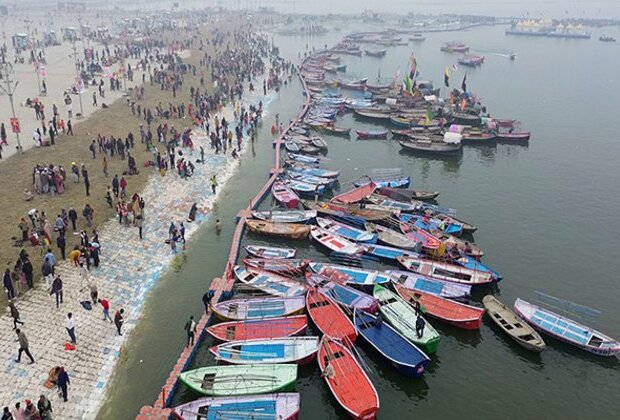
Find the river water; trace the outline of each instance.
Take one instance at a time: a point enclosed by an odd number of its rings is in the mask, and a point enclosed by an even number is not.
[[[597,42],[599,32],[589,41],[504,36],[504,27],[484,27],[465,32],[428,34],[426,42],[405,47],[391,47],[384,59],[345,57],[349,76],[376,78],[378,71],[389,79],[400,65],[404,75],[413,47],[423,79],[434,79],[436,87],[442,83],[444,68],[455,63],[457,57],[438,51],[442,43],[458,38],[487,55],[484,66],[467,70],[467,87],[481,97],[494,117],[520,119],[533,136],[528,145],[465,146],[461,157],[449,159],[423,158],[401,152],[397,141],[366,141],[329,137],[328,168],[342,169],[342,185],[377,168],[400,167],[412,177],[412,188],[441,191],[438,203],[458,209],[458,216],[479,226],[474,239],[486,251],[484,262],[504,274],[497,296],[510,306],[518,296],[536,302],[536,290],[600,310],[601,316],[582,320],[620,339],[617,251],[620,247],[620,225],[616,220],[620,203],[620,172],[616,158],[620,153],[618,107],[614,92],[620,91],[620,78],[617,72],[619,46]],[[443,339],[424,379],[414,380],[400,376],[374,354],[362,347],[362,354],[373,370],[371,377],[380,394],[380,417],[461,418],[576,418],[607,416],[620,409],[620,364],[617,359],[599,359],[550,339],[543,355],[533,355],[518,348],[487,321],[479,332],[463,331],[433,323]],[[238,173],[227,186],[211,221],[191,242],[184,258],[154,289],[136,331],[125,352],[101,418],[131,418],[142,405],[153,403],[186,338],[182,327],[190,314],[198,315],[203,307],[200,299],[213,277],[222,275],[236,216],[267,178],[273,155],[269,128],[277,111],[283,122],[297,113],[303,100],[300,84],[294,79],[271,104],[259,140],[243,159]],[[313,365],[302,367],[296,389],[302,393],[302,418],[336,418],[344,415]],[[296,59],[299,50],[336,43],[340,35],[334,33],[321,37],[274,37],[284,57]],[[347,115],[338,121],[339,126],[363,129],[373,126]],[[301,257],[324,258],[313,245],[298,241]],[[213,362],[203,345],[196,358],[195,367]],[[518,52],[515,62],[488,52]],[[223,230],[218,237],[212,227],[215,216],[222,220]],[[451,86],[459,86],[465,69],[452,74]],[[180,401],[191,397],[181,386]],[[260,237],[248,236],[248,242],[262,242]]]

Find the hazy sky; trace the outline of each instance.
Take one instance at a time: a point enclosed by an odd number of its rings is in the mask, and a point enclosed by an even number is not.
[[[311,13],[344,13],[359,12],[366,8],[376,11],[393,12],[405,14],[411,12],[435,14],[440,13],[475,14],[481,14],[501,16],[523,16],[527,13],[534,17],[548,17],[557,18],[566,16],[577,17],[595,17],[620,18],[620,0],[583,0],[579,1],[567,0],[414,0],[248,0],[239,0],[240,4],[268,4],[286,12]],[[233,0],[226,3],[231,5],[238,0]]]

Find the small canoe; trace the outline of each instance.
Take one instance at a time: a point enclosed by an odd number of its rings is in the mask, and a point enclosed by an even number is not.
[[[363,245],[364,252],[370,255],[395,262],[398,257],[409,256],[417,257],[421,256],[417,253],[409,250],[373,244],[371,245]]]
[[[331,201],[345,204],[349,204],[358,202],[366,198],[372,194],[377,186],[371,181],[370,181],[364,185],[355,188],[349,191],[340,194],[333,197]]]
[[[440,341],[440,337],[436,330],[423,318],[421,313],[419,313],[399,296],[390,290],[380,285],[375,285],[373,292],[373,296],[379,300],[379,311],[391,326],[407,339],[423,350],[427,354],[435,353]],[[417,328],[421,323],[421,329]],[[422,334],[417,334],[419,330]],[[418,318],[422,318],[419,322]]]
[[[246,220],[246,225],[251,232],[267,235],[295,239],[305,239],[308,235],[310,231],[310,226],[301,224],[287,223],[289,224],[275,223],[266,221],[254,220]]]
[[[271,297],[240,299],[235,299],[216,303],[211,305],[212,312],[220,319],[226,321],[261,319],[270,318],[275,318],[303,313],[305,301],[304,296],[286,297]]]
[[[317,224],[323,229],[331,233],[355,242],[374,243],[377,241],[377,235],[360,229],[355,228],[350,226],[330,219],[326,219],[318,216],[316,219]]]
[[[535,305],[518,298],[515,302],[514,307],[517,314],[523,318],[536,329],[541,332],[555,338],[599,356],[615,356],[620,354],[620,342],[601,332],[544,308]]]
[[[303,182],[307,184],[322,185],[326,188],[332,188],[334,183],[335,183],[335,179],[331,178],[326,178],[313,176],[298,172],[292,171],[287,171],[287,175],[290,179]]]
[[[461,224],[443,219],[439,219],[427,216],[408,214],[410,215],[401,215],[400,220],[404,222],[413,224],[417,227],[431,233],[438,230],[444,233],[455,235],[461,235],[463,231]]]
[[[360,336],[375,349],[395,367],[398,372],[404,375],[416,378],[421,377],[425,371],[430,361],[427,355],[392,327],[373,315],[362,311],[354,310],[354,322]]]
[[[304,295],[307,287],[299,282],[286,277],[269,272],[255,269],[250,269],[237,265],[233,270],[236,278],[241,282],[253,288],[274,296],[288,297]]]
[[[399,296],[413,306],[419,301],[426,315],[459,328],[469,330],[477,330],[480,328],[485,309],[472,306],[448,299],[415,290],[408,289],[400,285],[396,284],[394,287]]]
[[[315,218],[318,212],[311,210],[270,210],[268,211],[253,211],[252,216],[257,219],[274,222],[275,223],[302,223],[307,222]]]
[[[379,50],[365,50],[365,52],[367,56],[378,57],[382,57],[386,55],[387,49],[383,49]]]
[[[313,262],[308,265],[312,271],[327,277],[331,280],[341,284],[347,283],[364,286],[386,283],[390,281],[388,276],[378,271],[331,264],[317,263]]]
[[[300,151],[300,146],[298,143],[291,141],[285,141],[284,145],[285,145],[286,150],[289,152],[295,153],[299,153]]]
[[[193,391],[201,395],[220,396],[235,396],[270,393],[292,389],[297,378],[297,364],[269,364],[261,365],[251,364],[245,365],[210,366],[184,372],[179,375],[179,380]]]
[[[322,375],[336,399],[353,419],[375,419],[379,408],[379,401],[378,394],[363,368],[359,364],[348,348],[341,343],[324,336],[321,342],[317,359]]]
[[[482,300],[488,314],[494,323],[496,324],[516,342],[525,349],[536,352],[542,352],[546,346],[543,340],[537,332],[524,320],[519,317],[495,297],[491,295],[487,295]]]
[[[255,257],[269,259],[287,259],[294,258],[296,254],[296,249],[286,248],[271,247],[256,245],[247,245],[243,247],[249,254]]]
[[[316,326],[323,334],[331,338],[341,341],[345,339],[347,343],[354,343],[357,337],[357,333],[354,325],[336,302],[315,288],[311,288],[306,296],[306,310]]]
[[[350,134],[351,128],[344,128],[327,125],[326,125],[321,128],[327,133],[333,135],[345,136],[349,136]]]
[[[495,278],[489,273],[480,271],[472,270],[458,265],[420,258],[410,257],[399,257],[397,260],[404,268],[410,271],[426,276],[465,285],[476,286],[487,286],[494,282]]]
[[[380,225],[369,222],[365,223],[366,229],[370,232],[378,235],[378,241],[393,247],[409,250],[417,250],[421,248],[421,242],[415,242],[405,235],[401,233]]]
[[[310,259],[297,259],[277,260],[273,260],[257,258],[252,259],[248,258],[242,260],[246,267],[254,269],[264,270],[277,273],[297,274],[303,272],[311,261]]]
[[[471,286],[446,281],[434,278],[424,276],[410,272],[395,270],[389,270],[385,272],[390,278],[390,280],[407,288],[420,291],[444,298],[463,298],[471,295]]]
[[[356,130],[357,135],[359,139],[387,139],[389,132],[388,130],[367,130],[369,131]]]
[[[295,316],[255,320],[237,321],[233,321],[216,324],[207,328],[208,333],[216,339],[223,342],[237,340],[261,339],[283,337],[299,335],[303,334],[306,330],[308,321],[306,315],[295,315]]]
[[[420,153],[431,154],[455,154],[462,150],[462,143],[448,143],[441,141],[429,141],[418,139],[417,140],[411,139],[409,140],[401,140],[399,143],[403,150]]]
[[[329,278],[319,274],[307,273],[306,280],[309,285],[317,288],[319,292],[329,297],[339,304],[352,310],[357,308],[371,313],[376,313],[378,306],[378,302],[374,297],[359,290],[330,280]]]
[[[313,226],[310,230],[311,237],[316,241],[327,248],[331,251],[346,255],[353,255],[360,254],[364,251],[360,246],[342,237],[332,233],[319,227]]]
[[[287,208],[297,208],[299,204],[299,196],[290,188],[286,185],[281,182],[275,182],[272,187],[272,193],[275,199],[282,205]]]
[[[376,195],[372,195],[369,199],[370,202],[375,204],[386,208],[391,209],[392,212],[400,214],[401,213],[408,213],[412,212],[419,211],[420,207],[414,202],[409,203],[388,199],[386,199],[382,196]],[[366,207],[372,208],[374,206],[366,205]]]
[[[278,394],[256,395],[252,395],[244,397],[237,396],[233,397],[204,397],[173,408],[173,412],[183,420],[191,420],[218,419],[229,418],[232,412],[236,417],[247,419],[269,418],[287,420],[292,420],[297,418],[300,410],[300,393],[276,393]]]
[[[323,138],[314,136],[316,137],[310,137],[311,144],[315,147],[316,147],[322,150],[326,150],[328,149],[328,145],[327,143]]]
[[[227,342],[211,347],[209,350],[215,357],[217,361],[229,364],[241,365],[258,364],[277,364],[286,363],[307,364],[314,360],[318,351],[319,343],[319,338],[312,336],[299,336],[297,337],[289,337],[235,341]]]
[[[401,230],[407,237],[413,241],[421,243],[422,247],[427,251],[433,252],[438,250],[441,245],[440,241],[429,233],[412,225],[402,222],[401,221],[400,226]]]

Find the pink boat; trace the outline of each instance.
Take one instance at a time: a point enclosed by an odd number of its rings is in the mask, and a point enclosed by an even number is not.
[[[279,182],[275,182],[272,187],[272,193],[275,199],[285,207],[288,208],[297,208],[299,204],[299,198],[295,192],[283,183]]]

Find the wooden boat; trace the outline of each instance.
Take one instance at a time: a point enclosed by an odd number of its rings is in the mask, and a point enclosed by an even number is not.
[[[490,273],[473,270],[458,265],[420,258],[410,257],[400,257],[396,259],[404,268],[410,271],[426,276],[456,283],[474,286],[486,286],[496,281]]]
[[[304,306],[304,296],[286,297],[272,297],[241,299],[235,299],[216,303],[211,305],[212,312],[220,319],[226,321],[274,318],[293,315],[303,312]]]
[[[364,131],[360,130],[356,130],[357,135],[359,139],[387,139],[389,132],[388,130],[370,130]]]
[[[395,270],[389,270],[384,272],[389,276],[390,280],[409,289],[415,290],[446,298],[463,298],[471,295],[471,286],[449,282],[444,280],[433,278],[410,272]]]
[[[213,325],[207,328],[207,332],[216,339],[220,341],[225,341],[274,338],[301,335],[306,331],[308,321],[306,315],[296,315],[294,316],[252,320],[226,322]]]
[[[321,341],[317,359],[322,375],[336,399],[353,419],[375,419],[379,408],[379,400],[377,392],[364,370],[358,363],[355,357],[345,345],[324,335]]]
[[[340,194],[333,197],[331,201],[340,203],[347,204],[355,203],[361,201],[369,196],[373,193],[377,186],[371,181],[366,184],[349,191]]]
[[[246,220],[246,225],[251,232],[267,235],[296,239],[305,239],[310,232],[310,226],[301,224],[290,223],[286,224],[269,222],[270,221],[250,220]]]
[[[194,392],[203,395],[231,397],[235,396],[270,393],[292,389],[297,378],[297,364],[267,364],[261,365],[251,364],[246,365],[209,366],[184,372],[179,375],[179,380]]]
[[[322,202],[322,201],[315,202],[306,200],[302,202],[305,208],[317,210],[320,213],[329,214],[324,211],[341,212],[357,218],[363,219],[366,221],[378,221],[392,217],[392,212],[383,210],[374,210],[354,205],[346,205],[335,203]]]
[[[289,152],[295,153],[299,153],[300,151],[300,146],[297,142],[289,141],[285,141],[284,145],[285,145],[286,150]]]
[[[325,294],[315,288],[311,288],[306,296],[306,308],[310,317],[321,333],[329,337],[340,341],[344,340],[348,343],[354,343],[357,337],[357,333],[354,325],[338,305],[338,304]]]
[[[300,145],[299,147],[299,151],[304,154],[309,155],[316,155],[320,153],[321,149],[312,145]]]
[[[517,298],[514,305],[516,313],[523,318],[538,331],[599,356],[615,356],[620,354],[620,342],[606,335],[601,332],[544,308],[535,305],[521,299]]]
[[[462,134],[462,142],[467,143],[474,144],[487,143],[491,142],[497,139],[497,135],[493,132],[485,131],[479,128],[471,128],[465,130]]]
[[[481,259],[484,255],[484,251],[476,244],[443,232],[436,230],[429,232],[435,237],[440,240],[447,250],[455,250],[459,253],[463,253],[477,259]]]
[[[498,140],[506,142],[525,142],[529,141],[532,132],[519,131],[507,130],[509,131],[502,130],[498,130],[496,134]]]
[[[448,299],[415,290],[408,289],[400,285],[394,285],[397,294],[414,307],[418,301],[422,306],[425,314],[441,321],[462,329],[472,330],[476,330],[480,328],[485,309],[472,306]]]
[[[275,199],[282,205],[287,208],[297,208],[299,204],[299,196],[290,188],[285,184],[281,182],[274,182],[272,189],[272,193]]]
[[[267,211],[253,211],[252,216],[257,219],[274,222],[275,223],[300,223],[307,222],[315,218],[317,214],[317,212],[313,210],[271,210]]]
[[[496,324],[516,342],[521,346],[529,350],[536,352],[542,352],[546,346],[543,340],[537,332],[524,320],[519,317],[511,310],[492,295],[486,295],[482,300],[488,314],[495,324]]]
[[[348,136],[350,135],[351,128],[344,128],[327,125],[326,125],[322,127],[322,130],[329,134],[333,135]]]
[[[311,287],[316,287],[319,292],[329,297],[339,304],[352,310],[357,308],[374,314],[378,308],[378,301],[374,297],[359,290],[331,280],[323,275],[312,273],[306,273],[306,280]]]
[[[462,266],[471,270],[490,273],[493,278],[497,281],[502,280],[503,276],[495,270],[483,264],[479,261],[474,258],[464,254],[462,254],[451,258],[452,262],[458,265]]]
[[[404,249],[397,248],[379,245],[373,244],[369,245],[363,245],[364,252],[368,254],[385,260],[394,261],[399,257],[406,256],[421,256],[418,253]]]
[[[314,146],[322,150],[326,150],[328,149],[328,145],[326,141],[323,138],[319,137],[311,137],[310,140],[313,146]]]
[[[386,55],[387,49],[375,50],[370,50],[366,49],[365,52],[367,56],[376,57],[382,57]]]
[[[398,201],[406,202],[410,202],[413,200],[433,200],[438,197],[439,193],[438,191],[423,191],[411,190],[399,188],[381,187],[376,190],[375,193]]]
[[[203,420],[207,418],[219,419],[228,418],[232,413],[240,418],[248,419],[269,417],[275,419],[292,420],[297,418],[300,410],[300,393],[277,393],[275,394],[226,397],[204,397],[178,406],[173,409],[173,415],[178,417],[169,417],[172,419],[187,420]]]
[[[478,126],[481,124],[481,120],[480,116],[472,114],[458,112],[453,114],[453,119],[451,123],[461,125]]]
[[[415,242],[405,235],[401,233],[388,228],[384,226],[369,222],[365,222],[365,226],[368,231],[377,235],[379,241],[393,247],[408,250],[416,250],[421,248],[421,242]]]
[[[331,264],[317,263],[313,262],[309,264],[310,269],[315,273],[323,275],[331,280],[341,284],[348,283],[363,286],[386,283],[390,281],[388,276],[378,271]]]
[[[325,247],[334,252],[338,252],[339,254],[352,255],[361,254],[363,250],[360,246],[344,238],[319,227],[313,226],[310,231],[311,237]]]
[[[425,251],[429,252],[433,252],[438,251],[441,245],[441,241],[429,233],[412,225],[400,221],[400,227],[402,232],[410,239],[415,242],[419,242]]]
[[[314,360],[318,351],[319,343],[319,338],[312,336],[298,336],[296,337],[289,337],[247,340],[226,342],[209,348],[209,350],[215,357],[217,361],[229,364],[239,365],[262,364],[277,364],[286,363],[307,364]]]
[[[314,157],[308,156],[301,154],[291,153],[287,153],[288,157],[293,160],[297,162],[315,164],[319,164],[321,160],[319,157]]]
[[[437,219],[430,216],[414,215],[401,215],[400,220],[404,222],[412,224],[416,227],[424,230],[432,234],[437,237],[436,232],[445,233],[452,235],[462,235],[462,225],[458,223],[449,221],[445,219]]]
[[[422,153],[433,154],[454,154],[459,152],[462,148],[461,143],[448,143],[441,141],[434,141],[422,139],[412,139],[404,141],[402,139],[399,143],[403,150]]]
[[[307,287],[299,282],[286,277],[269,272],[256,269],[250,269],[237,265],[233,270],[236,277],[239,281],[253,288],[274,296],[288,297],[304,295]]]
[[[436,330],[425,319],[421,337],[417,334],[416,327],[417,318],[422,316],[421,311],[419,313],[403,300],[399,295],[380,285],[375,285],[373,291],[373,296],[379,300],[379,311],[384,318],[392,327],[407,339],[423,350],[427,354],[435,353],[440,341],[440,337]]]
[[[355,116],[356,115],[365,118],[373,119],[378,120],[389,120],[390,118],[390,113],[386,112],[382,112],[364,109],[354,109]]]
[[[296,254],[296,249],[286,248],[269,247],[265,246],[257,245],[248,245],[243,248],[251,255],[259,258],[274,259],[286,259],[293,258]]]
[[[298,259],[276,260],[257,258],[254,259],[244,259],[243,262],[245,266],[252,269],[256,269],[279,273],[296,274],[304,271],[311,260],[307,259]]]
[[[359,335],[393,365],[400,374],[417,378],[421,377],[425,371],[430,361],[427,355],[396,330],[373,315],[359,310],[355,310],[353,319]]]
[[[377,235],[342,223],[330,219],[326,219],[318,216],[316,219],[317,224],[323,229],[338,236],[355,242],[374,243],[377,241]]]
[[[399,213],[408,213],[415,212],[420,210],[420,206],[413,202],[408,203],[400,201],[392,200],[379,195],[373,195],[368,198],[368,201],[377,205],[382,206],[388,208],[395,209]]]

